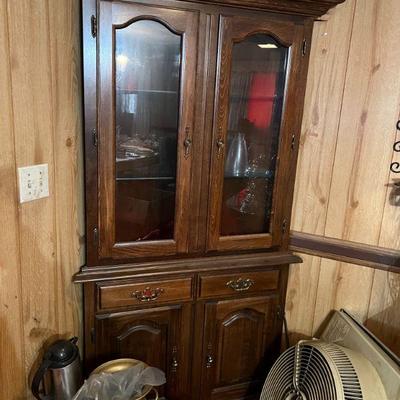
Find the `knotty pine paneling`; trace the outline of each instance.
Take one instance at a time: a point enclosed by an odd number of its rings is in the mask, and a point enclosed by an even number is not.
[[[39,201],[22,204],[19,208],[19,223],[23,320],[26,363],[26,375],[29,375],[32,361],[37,357],[37,353],[45,339],[58,333],[56,291],[56,251],[55,218],[56,208],[54,190],[53,116],[52,111],[50,40],[48,28],[48,5],[46,1],[34,0],[29,2],[21,1],[8,1],[9,46],[11,65],[12,98],[14,113],[14,137],[16,165],[21,166],[45,163],[49,163],[49,183],[51,195]]]
[[[297,169],[296,184],[291,228],[296,231],[324,235],[331,179],[335,156],[335,149],[342,105],[343,94],[354,14],[355,0],[348,0],[330,11],[319,22],[315,22],[313,35],[304,111]]]
[[[5,0],[0,3],[0,107],[1,148],[0,153],[0,223],[2,227],[0,246],[0,399],[14,400],[31,399],[29,385],[33,369],[39,360],[43,346],[60,336],[67,337],[81,333],[81,288],[71,283],[73,273],[82,265],[83,205],[81,126],[80,37],[80,3],[75,0],[35,0],[25,1]],[[16,180],[17,167],[47,162],[49,166],[50,197],[19,205]]]
[[[397,176],[389,172],[390,163],[399,159],[391,147],[400,133],[395,131],[400,112],[400,81],[397,76],[400,54],[398,44],[400,28],[397,22],[400,16],[400,5],[397,0],[354,0],[332,10],[324,21],[316,23],[305,113],[303,127],[293,212],[293,229],[299,231],[400,250],[400,227],[399,190],[394,185]],[[354,314],[400,356],[400,319],[398,313],[400,302],[400,275],[311,256],[302,256],[305,262],[301,265],[291,266],[287,302],[287,314],[292,344],[298,339],[316,335],[332,309],[345,308]],[[338,37],[340,43],[329,37],[336,29],[342,33]],[[330,90],[321,90],[328,84],[333,78],[335,83]]]
[[[2,143],[0,153],[0,225],[6,228],[0,242],[0,399],[19,400],[30,397],[28,387],[29,376],[41,346],[59,334],[67,336],[80,332],[80,289],[71,284],[71,277],[82,263],[82,192],[79,14],[79,2],[74,0],[5,0],[0,3],[0,127]],[[330,234],[399,249],[399,214],[390,185],[396,177],[388,174],[388,163],[393,156],[390,150],[396,132],[393,124],[399,116],[397,79],[398,49],[394,44],[398,37],[399,5],[396,0],[349,0],[316,24],[310,71],[294,211],[294,229],[309,233]],[[287,312],[292,339],[310,336],[315,333],[331,308],[345,307],[359,315],[375,333],[400,354],[399,329],[400,276],[305,255],[305,264],[291,267],[288,295]],[[16,167],[47,162],[50,168],[50,198],[21,205],[17,202]]]
[[[0,128],[1,136],[0,159],[0,224],[1,228],[0,249],[0,380],[0,399],[23,399],[25,394],[25,366],[22,309],[21,304],[21,267],[19,251],[19,235],[15,159],[12,96],[10,82],[11,69],[9,62],[10,58],[8,46],[8,30],[7,11],[5,2],[0,2],[0,52],[3,56],[0,60]]]
[[[325,232],[326,236],[355,241],[373,245],[378,245],[389,180],[389,167],[393,153],[392,146],[395,139],[395,129],[400,110],[400,81],[396,76],[400,62],[400,49],[398,45],[400,34],[400,9],[399,2],[395,0],[357,0],[348,63],[337,142]]]

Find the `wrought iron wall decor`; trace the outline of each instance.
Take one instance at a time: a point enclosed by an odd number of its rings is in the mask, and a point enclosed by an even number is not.
[[[400,163],[398,162],[392,162],[390,168],[393,173],[400,173]],[[396,152],[400,152],[400,141],[396,141],[393,146],[393,150]],[[400,131],[400,120],[399,120],[396,125],[397,130]]]

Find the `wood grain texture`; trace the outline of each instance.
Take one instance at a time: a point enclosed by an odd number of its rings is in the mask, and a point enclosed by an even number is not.
[[[71,333],[79,330],[75,304],[78,300],[68,285],[73,270],[78,270],[80,263],[80,226],[78,220],[81,192],[79,180],[79,144],[76,140],[80,135],[80,102],[75,91],[79,89],[79,79],[77,1],[5,1],[0,2],[0,47],[2,56],[0,60],[0,130],[2,134],[0,165],[0,222],[3,229],[0,244],[0,304],[2,311],[0,319],[0,398],[18,400],[28,397],[27,378],[41,343],[47,341],[54,331]],[[399,115],[392,104],[399,104],[396,85],[398,48],[393,41],[398,32],[399,6],[395,0],[369,1],[369,5],[376,6],[378,43],[366,39],[354,48],[352,74],[344,85],[345,66],[339,63],[343,48],[332,37],[329,31],[347,39],[352,15],[348,1],[330,15],[327,24],[328,37],[318,35],[325,23],[317,22],[313,47],[328,50],[323,60],[315,50],[311,56],[311,96],[305,119],[311,121],[313,107],[320,109],[318,125],[326,134],[301,163],[298,187],[309,179],[316,193],[326,194],[331,174],[318,180],[312,172],[323,168],[334,148],[341,105],[340,86],[346,87],[348,103],[358,74],[357,64],[364,63],[361,50],[374,44],[379,51],[381,66],[373,78],[365,135],[375,131],[365,148],[375,161],[364,163],[368,158],[364,152],[357,165],[364,171],[360,185],[364,187],[357,195],[367,213],[351,218],[351,223],[366,227],[372,218],[380,216],[382,223],[372,222],[375,232],[370,236],[381,246],[399,250],[399,214],[397,206],[391,203],[392,188],[380,192],[371,184],[385,174],[384,184],[391,184],[396,177],[387,174],[392,154],[385,151],[394,142],[395,132],[393,122]],[[378,271],[373,274],[353,271],[360,267],[347,264],[340,265],[314,257],[303,256],[305,264],[291,268],[288,302],[289,328],[301,335],[311,335],[330,307],[354,306],[359,315],[367,319],[367,326],[399,354],[399,275]],[[43,161],[51,165],[51,198],[17,207],[16,167]],[[327,203],[322,204],[313,191],[301,188],[303,195],[296,197],[295,227],[310,233],[325,231],[323,219]],[[362,11],[364,23],[375,27],[373,16],[365,16],[367,3],[359,0],[355,17]],[[321,70],[328,76],[333,70],[329,86],[323,89],[317,84]],[[360,280],[364,285],[359,299],[347,298],[346,292],[358,287]],[[331,207],[340,207],[333,194],[324,197]],[[363,234],[351,231],[349,237],[364,242]],[[334,193],[339,193],[340,172],[336,173]],[[375,96],[379,81],[386,91],[385,96],[380,92]],[[307,208],[301,217],[296,216],[299,205]],[[384,115],[392,123],[377,126]],[[346,140],[345,125],[341,125],[341,140]],[[358,19],[352,33],[363,29]],[[332,293],[329,277],[334,277],[336,284]],[[326,156],[316,163],[320,149]],[[339,159],[332,168],[344,168]],[[379,173],[368,174],[372,167],[379,169]],[[340,144],[342,153],[352,148]],[[378,204],[368,197],[372,191]],[[336,53],[328,52],[334,44]],[[359,87],[355,93],[365,94]],[[304,164],[309,172],[303,175]],[[351,112],[346,105],[342,110]],[[385,70],[385,80],[380,77]],[[307,130],[312,125],[306,121]]]
[[[225,275],[205,275],[200,277],[200,281],[199,296],[203,298],[220,296],[239,295],[237,294],[245,295],[272,290],[278,289],[279,279],[279,270],[275,270],[271,271],[248,272],[232,274],[232,273]],[[248,287],[241,290],[237,290],[228,283],[234,284],[246,280],[251,281]]]
[[[134,269],[132,265],[117,265],[101,267],[85,267],[73,277],[76,283],[80,283],[104,281],[112,279],[136,278],[165,277],[174,273],[177,271],[187,273],[225,271],[236,269],[240,271],[245,271],[249,268],[256,267],[265,268],[269,266],[279,267],[283,268],[284,265],[302,262],[301,258],[289,252],[272,252],[268,253],[259,253],[251,254],[208,257],[204,257],[193,259],[164,260],[162,264],[158,262],[146,262],[134,264]]]
[[[5,399],[23,398],[25,394],[25,360],[23,348],[24,339],[21,296],[21,269],[19,249],[19,234],[15,161],[13,118],[12,93],[10,82],[11,69],[8,42],[9,38],[6,3],[0,1],[0,52],[3,56],[0,60],[0,130],[1,134],[0,161],[0,225],[2,229],[0,244],[0,368],[0,398]]]
[[[360,320],[365,321],[368,314],[368,308],[374,270],[366,267],[359,267],[355,268],[350,264],[341,263],[333,260],[321,259],[321,272],[319,276],[316,305],[314,314],[313,331],[317,333],[332,310],[344,308]]]
[[[31,398],[29,387],[32,374],[42,354],[43,347],[56,338],[80,333],[80,289],[72,286],[72,276],[82,264],[82,203],[81,127],[79,18],[79,4],[73,0],[42,1],[36,0],[28,2],[7,0],[0,3],[0,47],[2,56],[0,60],[0,128],[2,139],[0,168],[1,180],[0,190],[2,238],[0,246],[0,276],[2,313],[0,320],[0,348],[1,370],[0,398],[15,400]],[[16,168],[46,162],[49,166],[50,197],[30,203],[18,204]]]
[[[242,398],[256,399],[264,380],[264,373],[279,348],[276,344],[279,340],[279,323],[276,317],[278,302],[276,295],[268,297],[257,297],[205,302],[205,321],[202,359],[208,361],[203,365],[202,378],[202,388],[201,399],[214,399],[224,400],[234,398],[244,399]]]
[[[82,293],[82,288],[73,284],[71,277],[84,262],[83,234],[84,230],[83,214],[84,210],[83,188],[82,115],[81,98],[82,94],[80,66],[81,60],[79,31],[75,28],[80,17],[79,7],[74,0],[52,0],[49,10],[49,25],[52,73],[52,86],[53,102],[52,109],[54,125],[53,131],[54,143],[56,222],[57,254],[57,300],[59,327],[59,332],[66,332],[70,335],[82,336]],[[64,79],[60,79],[60,71],[63,71]]]
[[[294,229],[307,233],[319,234],[360,243],[366,248],[370,245],[390,249],[394,257],[400,248],[399,229],[400,217],[396,174],[389,173],[390,162],[400,160],[392,148],[394,141],[399,139],[396,123],[400,115],[399,82],[395,77],[400,58],[396,43],[400,33],[396,22],[399,18],[400,7],[397,1],[356,0],[352,6],[347,2],[333,10],[328,17],[327,26],[336,24],[343,49],[349,49],[347,60],[340,51],[335,59],[340,65],[333,65],[334,61],[325,60],[317,53],[312,54],[309,87],[311,96],[308,100],[303,127],[303,145],[300,150],[299,174],[296,189],[296,200],[294,208]],[[287,313],[292,341],[317,334],[332,309],[345,308],[362,320],[372,332],[396,353],[400,355],[400,321],[398,315],[400,288],[400,275],[385,271],[373,270],[352,264],[302,254],[304,264],[291,267],[287,303]],[[323,138],[312,144],[309,132],[313,132],[313,125],[323,127]],[[325,71],[340,71],[336,76],[334,90],[323,90],[331,75]],[[315,35],[314,40],[314,49],[323,48],[326,37]],[[312,91],[316,73],[313,62],[318,66],[322,79]],[[326,110],[315,114],[319,117],[317,123],[312,120],[314,110]],[[327,41],[326,54],[336,45]],[[343,94],[336,93],[336,87],[343,87]]]
[[[57,316],[57,304],[55,300],[56,276],[56,256],[57,252],[55,236],[54,168],[52,98],[50,46],[48,31],[49,17],[47,3],[42,1],[8,2],[8,10],[10,41],[10,56],[12,65],[11,80],[13,95],[16,161],[18,167],[36,164],[48,163],[49,169],[49,177],[50,197],[36,201],[22,204],[19,209],[20,249],[22,280],[22,300],[24,323],[24,342],[29,345],[24,348],[26,359],[25,367],[27,377],[30,373],[32,360],[36,360],[39,351],[48,337],[55,335],[58,331]]]
[[[316,306],[318,286],[318,281],[320,274],[320,269],[321,259],[317,257],[301,254],[304,263],[300,265],[291,265],[289,272],[289,276],[286,303],[286,316],[288,321],[290,342],[293,344],[302,339],[312,337],[314,333],[314,311]]]
[[[301,254],[304,263],[291,266],[289,278],[289,286],[286,304],[286,313],[289,325],[290,341],[292,345],[301,339],[317,336],[330,314],[331,310],[344,308],[355,316],[361,321],[386,345],[399,356],[400,354],[400,322],[398,310],[400,303],[400,278],[399,274],[369,268],[308,255]]]
[[[366,325],[374,333],[398,355],[400,355],[400,316],[399,312],[400,302],[400,275],[383,271],[375,271]]]
[[[324,234],[326,217],[339,120],[342,108],[342,102],[345,79],[355,3],[355,0],[347,0],[344,4],[332,9],[321,21],[315,22],[313,35],[304,112],[298,158],[292,222],[291,228],[298,231],[317,234]]]
[[[146,305],[156,305],[164,303],[190,300],[193,296],[192,289],[192,278],[177,278],[173,280],[153,281],[147,281],[130,283],[126,283],[117,281],[113,283],[99,286],[99,299],[98,304],[100,309],[109,309],[121,307],[136,307]],[[146,292],[150,292],[158,295],[152,300],[143,300],[141,296],[146,296]]]
[[[224,250],[236,250],[264,248],[282,245],[282,224],[284,219],[289,220],[285,208],[286,203],[291,204],[291,196],[293,184],[290,180],[293,176],[291,164],[295,165],[295,160],[292,160],[290,148],[293,132],[300,132],[300,121],[297,116],[301,114],[303,102],[298,100],[303,98],[304,81],[302,72],[305,72],[304,61],[301,53],[302,43],[307,33],[301,25],[296,25],[293,21],[282,19],[277,20],[269,17],[233,15],[235,16],[222,16],[220,20],[219,39],[214,114],[213,141],[211,151],[211,174],[209,191],[208,230],[207,251]],[[274,186],[274,199],[271,213],[273,216],[269,227],[265,227],[264,233],[251,235],[223,236],[221,232],[224,177],[224,168],[228,135],[229,105],[233,44],[256,32],[271,35],[282,45],[291,47],[292,56],[285,89],[285,101],[280,132],[279,157]]]
[[[100,93],[99,112],[99,200],[100,213],[99,217],[100,247],[100,255],[102,259],[134,258],[138,257],[165,256],[188,252],[190,201],[190,195],[192,156],[184,157],[184,139],[193,137],[194,119],[196,54],[198,33],[198,13],[160,7],[152,7],[148,5],[137,5],[133,7],[129,4],[105,2],[100,4],[99,57],[98,69],[100,77],[99,89]],[[177,176],[174,239],[155,242],[138,241],[129,243],[117,241],[115,230],[116,218],[115,209],[117,205],[115,197],[115,135],[108,134],[115,131],[114,114],[113,59],[115,45],[112,33],[115,25],[123,26],[144,16],[165,23],[175,32],[182,34],[182,83],[179,115]],[[90,189],[97,190],[97,184]]]
[[[375,245],[379,243],[379,236],[385,204],[390,162],[393,154],[394,130],[399,114],[399,103],[400,81],[389,77],[395,76],[400,60],[400,50],[397,44],[400,33],[400,27],[397,22],[400,16],[400,8],[397,1],[393,0],[382,2],[378,0],[358,0],[356,6],[352,38],[350,46],[348,65],[335,159],[325,235]]]
[[[335,260],[384,270],[400,273],[400,255],[399,251],[386,248],[338,239],[329,238],[329,237],[291,231],[291,243],[290,248],[294,251],[331,259]]]

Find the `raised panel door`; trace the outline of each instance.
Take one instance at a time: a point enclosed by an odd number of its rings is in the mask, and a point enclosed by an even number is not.
[[[201,399],[254,399],[259,397],[261,387],[265,379],[269,366],[279,352],[279,332],[276,313],[277,309],[277,296],[267,297],[244,298],[205,303],[205,325],[202,385],[203,391]]]
[[[191,320],[190,305],[181,305],[146,309],[123,314],[97,316],[96,325],[96,362],[100,363],[117,358],[134,358],[142,361],[165,372],[167,380],[166,386],[160,389],[160,393],[165,395],[168,399],[175,400],[188,399],[189,384],[188,355],[190,339],[190,332]]]

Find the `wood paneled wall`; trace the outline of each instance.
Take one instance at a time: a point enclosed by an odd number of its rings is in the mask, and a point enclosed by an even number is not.
[[[400,139],[396,126],[400,113],[400,80],[398,76],[400,61],[400,24],[400,5],[398,0],[347,0],[344,4],[334,9],[320,22],[316,22],[308,83],[293,214],[292,230],[400,250],[400,205],[395,184],[396,176],[390,173],[390,165],[396,156],[392,147],[394,142]],[[400,352],[400,275],[302,254],[305,263],[291,267],[287,303],[287,314],[292,342],[300,338],[315,335],[332,309],[345,308],[364,321],[371,330],[399,355]]]
[[[30,397],[27,383],[42,346],[59,334],[69,336],[80,332],[80,287],[71,284],[71,277],[83,262],[83,230],[80,60],[79,19],[79,2],[75,0],[0,0],[0,224],[2,230],[0,248],[0,399],[21,400]],[[323,22],[316,23],[299,164],[293,226],[296,230],[398,249],[400,245],[400,214],[393,197],[393,177],[388,170],[393,156],[392,145],[396,137],[395,123],[399,117],[400,81],[397,76],[400,63],[400,7],[397,0],[348,0],[345,4],[332,11]],[[399,335],[400,275],[304,255],[304,264],[291,267],[287,312],[292,340],[314,334],[331,309],[345,307],[367,322],[368,326],[396,351],[400,351]],[[50,175],[50,198],[19,205],[16,174],[17,167],[48,162]]]
[[[0,224],[1,228],[0,257],[0,399],[17,400],[30,398],[28,383],[42,346],[60,335],[68,337],[80,333],[80,288],[71,283],[72,275],[82,265],[83,207],[81,140],[81,102],[79,2],[75,0],[0,0],[0,129],[1,135],[0,158]],[[48,163],[50,194],[48,198],[22,204],[18,203],[17,168],[40,163]]]

